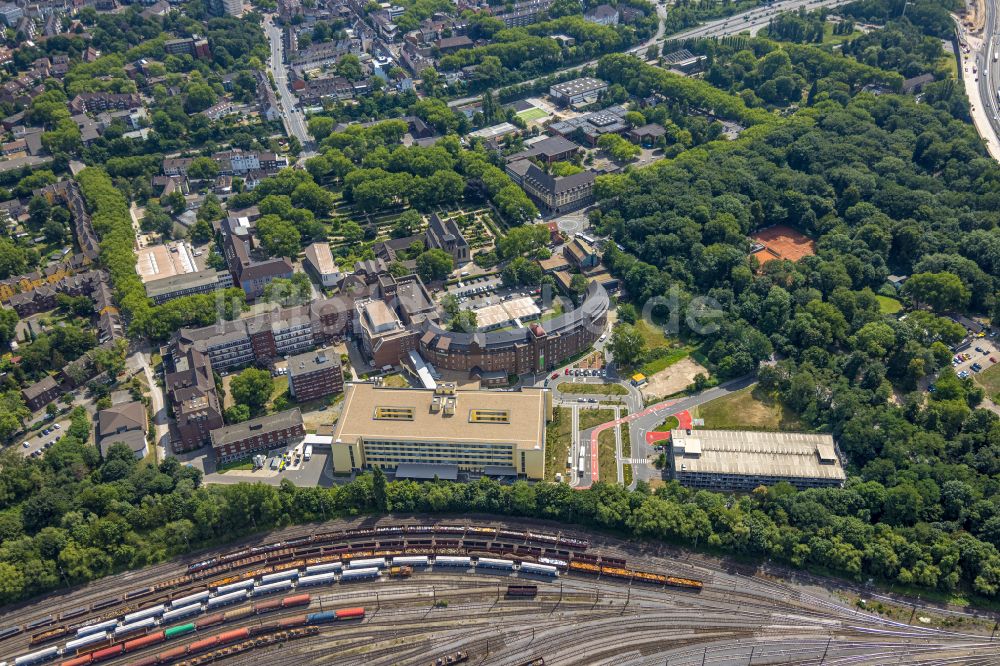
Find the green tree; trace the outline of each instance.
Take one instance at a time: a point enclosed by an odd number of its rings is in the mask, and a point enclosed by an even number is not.
[[[197,157],[192,160],[187,172],[188,177],[197,180],[213,180],[219,175],[219,167],[215,160],[208,157]]]
[[[235,403],[246,405],[254,415],[261,412],[267,403],[273,391],[274,385],[270,373],[266,370],[249,368],[242,371],[231,380],[230,391]]]
[[[911,276],[903,285],[903,292],[914,300],[917,305],[926,305],[936,312],[951,310],[963,310],[968,304],[971,295],[968,288],[957,275],[947,272],[938,273],[917,273]]]
[[[291,223],[272,215],[265,215],[257,221],[257,230],[264,251],[271,257],[294,257],[298,254],[301,244],[301,235],[297,228]]]
[[[454,264],[452,256],[443,250],[439,249],[431,249],[421,254],[416,261],[418,275],[426,282],[446,279],[454,268]]]
[[[609,348],[613,356],[615,363],[624,368],[632,368],[638,363],[642,356],[645,344],[642,334],[633,326],[628,324],[618,324],[613,330],[609,344]]]

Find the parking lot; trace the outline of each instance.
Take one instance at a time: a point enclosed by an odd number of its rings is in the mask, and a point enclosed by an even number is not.
[[[203,469],[205,476],[205,483],[232,484],[243,482],[259,482],[277,486],[286,479],[301,487],[310,486],[330,487],[333,483],[333,479],[330,475],[329,458],[329,450],[314,450],[310,460],[306,461],[302,455],[301,445],[284,450],[268,452],[263,467],[255,469],[230,469],[223,472],[217,472],[213,461],[205,454],[189,460],[190,465]],[[283,459],[287,462],[280,464]]]
[[[68,418],[63,418],[47,426],[30,437],[18,441],[17,448],[23,455],[35,457],[42,455],[42,451],[48,448],[62,437],[64,428],[68,427],[70,422]]]
[[[969,347],[956,353],[952,359],[952,365],[958,375],[963,378],[982,371],[996,364],[1000,359],[1000,348],[995,338],[984,337],[982,338],[974,338]]]

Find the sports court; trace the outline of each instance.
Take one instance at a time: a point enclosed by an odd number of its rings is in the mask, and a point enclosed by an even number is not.
[[[796,262],[807,256],[815,255],[815,242],[800,232],[786,225],[777,225],[758,231],[750,236],[756,242],[753,251],[761,265],[773,260],[787,260]]]

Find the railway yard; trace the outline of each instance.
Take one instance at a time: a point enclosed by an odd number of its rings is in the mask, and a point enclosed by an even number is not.
[[[364,523],[341,522],[291,528],[213,553],[126,573],[4,612],[0,624],[0,664],[11,666],[113,664],[152,666],[159,664],[378,665],[473,663],[515,666],[569,664],[1000,664],[1000,643],[991,642],[992,621],[952,630],[889,620],[795,586],[707,564],[708,560],[654,555],[647,550],[582,532],[488,521],[381,520]]]

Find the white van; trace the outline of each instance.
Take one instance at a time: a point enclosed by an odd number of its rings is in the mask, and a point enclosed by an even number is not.
[[[304,456],[303,456],[305,461],[309,461],[311,459],[313,448],[312,444],[307,444],[304,451]]]

